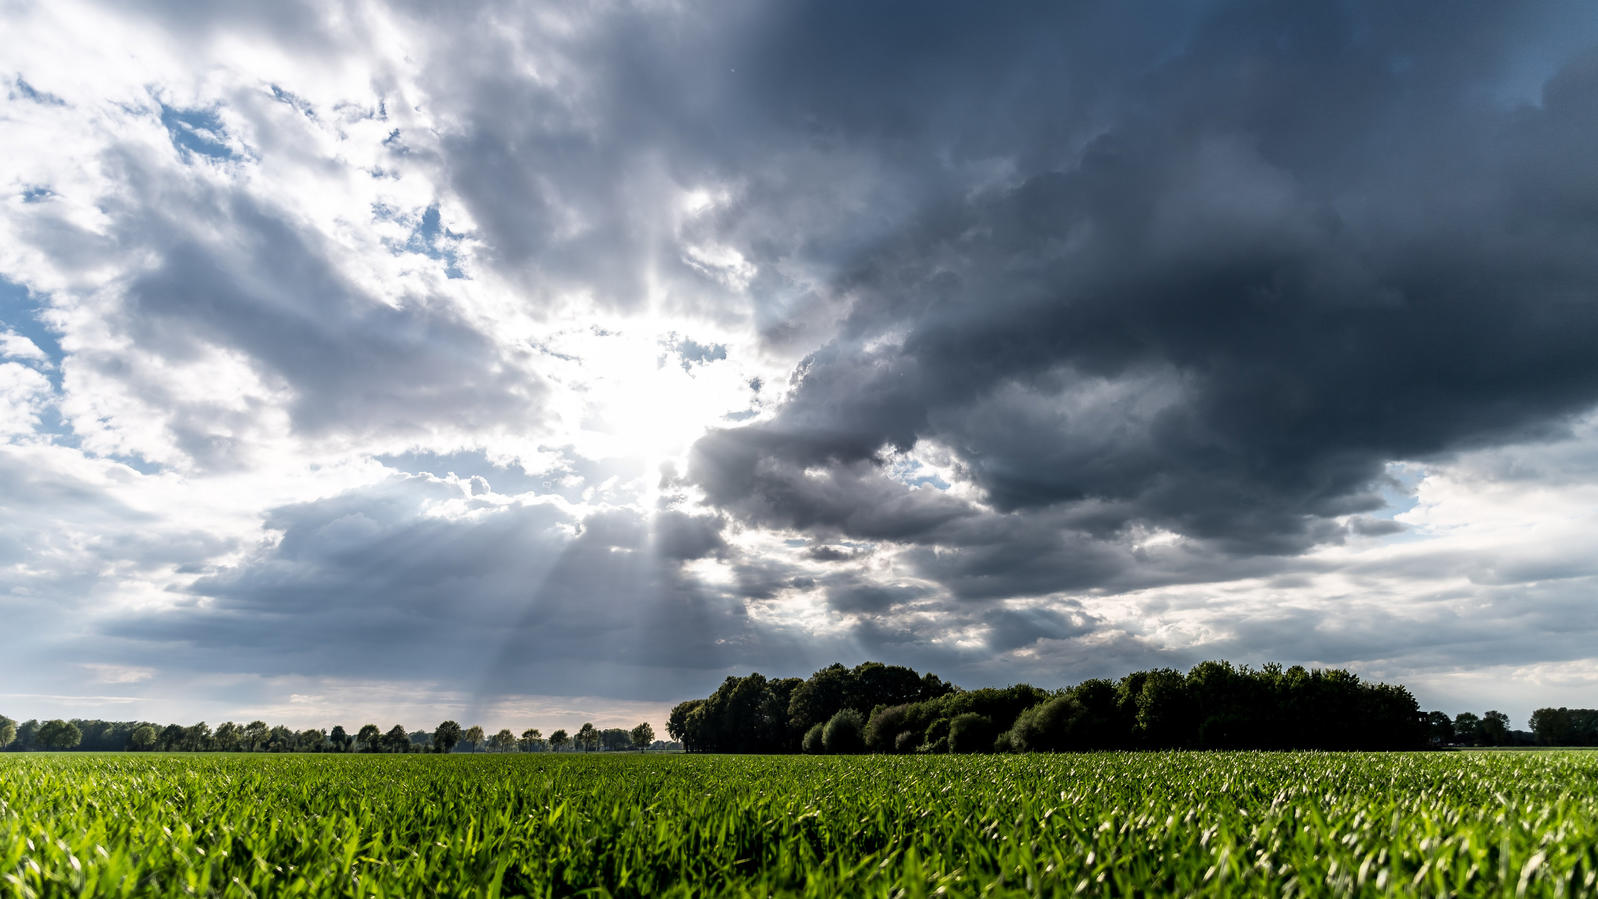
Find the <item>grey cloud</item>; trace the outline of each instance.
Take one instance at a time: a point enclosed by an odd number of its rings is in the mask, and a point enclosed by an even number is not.
[[[192,355],[202,341],[242,350],[272,375],[294,388],[293,416],[297,429],[315,435],[335,431],[401,436],[426,434],[439,423],[465,429],[493,430],[515,420],[526,421],[544,386],[439,298],[424,296],[376,298],[350,282],[282,214],[240,194],[198,198],[188,210],[201,228],[227,230],[235,239],[223,247],[204,239],[189,223],[162,214],[151,220],[148,210],[127,210],[126,226],[145,235],[169,235],[158,265],[129,284],[126,326],[138,339],[141,349],[179,359]],[[189,432],[191,451],[207,462],[205,423],[197,417],[177,426]],[[183,404],[173,397],[166,404],[181,412]],[[134,174],[136,185],[148,175]]]
[[[883,585],[864,583],[852,583],[829,588],[826,593],[827,606],[833,611],[843,613],[863,612],[868,613],[885,613],[896,607],[928,595],[931,591],[924,586],[906,585]]]
[[[927,515],[928,502],[886,481],[845,491],[885,445],[905,449],[932,438],[949,447],[998,512],[1068,526],[1069,561],[1039,571],[1033,589],[1113,583],[1124,575],[1113,545],[1139,525],[1174,530],[1225,556],[1290,555],[1346,536],[1333,519],[1376,511],[1386,461],[1561,434],[1565,420],[1598,402],[1598,307],[1584,300],[1598,276],[1586,242],[1595,182],[1574,160],[1598,133],[1588,98],[1598,87],[1598,67],[1578,59],[1549,79],[1538,106],[1479,103],[1472,94],[1497,78],[1542,13],[1499,11],[1463,22],[1449,13],[1397,16],[1379,5],[1316,11],[1244,4],[1219,10],[1177,52],[1148,58],[1148,75],[1115,86],[1121,102],[1093,138],[992,191],[935,195],[899,235],[864,250],[836,284],[851,300],[840,334],[801,366],[792,398],[774,421],[706,436],[692,472],[715,502],[750,519],[831,533],[935,543],[948,539],[955,515]],[[1014,548],[1000,568],[1037,566]],[[862,124],[857,140],[875,148],[876,133]]]
[[[832,545],[820,544],[808,547],[805,552],[806,557],[814,561],[825,562],[836,562],[852,560],[856,554],[848,549]]]
[[[823,452],[830,435],[776,429],[757,424],[738,431],[716,431],[701,439],[694,447],[688,477],[703,487],[710,501],[736,513],[746,521],[767,526],[799,528],[869,540],[913,539],[973,512],[969,505],[930,488],[910,490],[886,475],[875,459],[862,451],[846,461],[829,463]]]
[[[1056,641],[1072,639],[1100,630],[1103,624],[1102,620],[1084,612],[1078,603],[1068,602],[1052,607],[1039,607],[999,610],[987,617],[989,648],[1001,652],[1031,646],[1041,641]]]
[[[118,650],[202,669],[299,670],[669,698],[704,691],[730,667],[796,675],[819,663],[885,656],[976,684],[1032,677],[1047,683],[1201,658],[1516,660],[1581,653],[1591,614],[1575,600],[1590,572],[1552,558],[1463,566],[1478,582],[1433,602],[1485,602],[1478,621],[1439,611],[1331,623],[1324,608],[1257,615],[1219,639],[1171,650],[1055,598],[1261,576],[1285,590],[1316,567],[1294,556],[1315,545],[1396,533],[1383,514],[1386,463],[1556,437],[1598,399],[1598,265],[1592,253],[1598,77],[1591,17],[1575,7],[1211,4],[1016,7],[800,4],[621,6],[589,11],[548,30],[523,6],[398,4],[379,13],[418,30],[424,97],[405,97],[380,70],[370,100],[393,115],[392,158],[435,179],[443,195],[399,246],[508,281],[535,315],[552,298],[583,294],[603,308],[751,325],[774,360],[802,359],[776,417],[707,434],[694,449],[688,474],[716,513],[603,511],[579,520],[549,495],[503,506],[428,478],[406,478],[273,512],[265,523],[283,539],[226,571],[195,562],[224,550],[199,545],[166,561],[209,571],[176,609],[125,616],[106,628]],[[89,268],[129,247],[150,254],[115,325],[147,352],[180,362],[208,343],[235,350],[294,392],[294,428],[408,446],[437,427],[520,434],[537,428],[546,384],[439,296],[373,297],[296,229],[290,214],[224,191],[179,184],[128,148],[105,158],[123,169],[126,199],[107,198],[108,235],[89,235],[48,202],[27,207],[29,234],[60,266]],[[145,2],[133,8],[187,40],[228,32],[335,59],[359,39],[327,28],[323,8]],[[506,470],[471,448],[380,457],[405,471],[485,479],[496,493],[582,495],[582,486],[542,490],[544,476],[603,483],[607,464],[575,457],[551,473]],[[136,384],[201,464],[224,465],[259,409],[186,408],[175,391]],[[757,616],[792,591],[806,591],[847,624],[823,639]],[[902,483],[888,456],[933,448],[981,495]],[[1585,451],[1527,470],[1506,459],[1493,473],[1542,480],[1579,478],[1592,464]],[[931,587],[900,587],[847,564],[849,539]],[[1349,569],[1356,581],[1423,576],[1463,560],[1430,558]],[[744,527],[789,531],[793,552],[746,555],[727,539]],[[730,587],[693,582],[682,563],[711,557],[732,568]],[[747,262],[736,277],[692,257],[693,247],[728,247]],[[685,339],[675,347],[685,366],[719,359],[726,348]],[[705,210],[684,212],[678,191],[699,186],[718,192]],[[448,520],[424,511],[442,498],[471,504],[472,516]],[[78,353],[68,363],[115,374],[126,360]],[[440,212],[459,202],[475,224],[469,241]],[[423,101],[442,111],[433,134],[407,119]],[[0,528],[0,552],[26,552],[28,534]],[[980,649],[951,647],[954,631],[984,634]],[[273,82],[278,99],[300,90],[290,72]],[[1052,597],[1024,610],[1001,600]]]
[[[105,633],[175,664],[213,670],[272,674],[316,671],[319,675],[480,684],[489,692],[534,692],[670,698],[696,670],[718,670],[725,654],[716,641],[747,632],[741,606],[681,578],[675,556],[651,550],[648,521],[634,513],[610,510],[576,521],[554,504],[475,505],[469,519],[442,518],[425,511],[429,504],[462,498],[458,485],[424,478],[396,478],[331,498],[276,510],[266,522],[282,539],[236,567],[201,578],[191,590],[202,601],[116,619]]]
[[[678,511],[664,511],[656,514],[653,523],[655,529],[656,547],[661,554],[669,559],[690,560],[724,553],[727,545],[721,534],[726,522],[724,518],[710,515],[694,516]]]

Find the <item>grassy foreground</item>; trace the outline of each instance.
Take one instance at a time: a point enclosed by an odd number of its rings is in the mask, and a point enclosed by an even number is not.
[[[1219,895],[1589,895],[1598,892],[1598,753],[1332,755],[1307,753],[1169,753],[983,757],[397,756],[0,755],[0,896],[207,896],[785,895],[844,896],[1142,894]]]

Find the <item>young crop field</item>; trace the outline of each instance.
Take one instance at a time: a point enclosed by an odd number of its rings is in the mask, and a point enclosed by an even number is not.
[[[0,896],[694,896],[1259,895],[1591,895],[1598,891],[1598,754],[1545,752],[1420,754],[1207,753],[970,756],[801,757],[597,755],[392,756],[0,755]]]

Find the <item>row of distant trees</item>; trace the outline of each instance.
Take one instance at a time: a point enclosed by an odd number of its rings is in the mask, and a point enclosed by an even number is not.
[[[1541,740],[1534,732],[1510,729],[1508,716],[1497,710],[1488,710],[1481,717],[1469,712],[1461,713],[1451,719],[1441,711],[1428,712],[1426,716],[1427,731],[1430,742],[1438,745],[1493,746],[1535,745]],[[1538,726],[1538,715],[1547,710],[1539,710],[1532,718],[1531,725],[1535,731]],[[1578,745],[1566,743],[1558,745]]]
[[[213,729],[203,722],[187,726],[172,724],[163,727],[149,722],[88,720],[83,719],[16,722],[0,715],[0,749],[16,751],[45,750],[206,752],[322,752],[349,753],[609,751],[676,748],[680,746],[656,740],[652,725],[644,722],[631,729],[615,728],[600,729],[587,722],[573,734],[559,729],[545,737],[538,728],[530,728],[517,735],[507,728],[487,735],[481,726],[462,727],[454,721],[445,721],[432,731],[408,731],[399,724],[385,731],[370,723],[351,734],[344,728],[294,730],[257,721],[242,725],[227,721]]]
[[[1257,669],[1209,660],[1184,673],[1169,669],[1138,671],[1117,680],[1095,679],[1052,691],[1026,684],[965,691],[933,675],[871,661],[851,669],[837,663],[806,678],[768,679],[759,674],[728,678],[710,697],[682,702],[671,711],[667,731],[692,751],[774,753],[917,753],[1187,748],[1331,749],[1407,749],[1438,745],[1507,745],[1543,737],[1508,729],[1507,717],[1496,711],[1450,717],[1441,712],[1423,713],[1407,687],[1363,682],[1352,671],[1269,664]],[[1598,719],[1581,719],[1588,732],[1572,723],[1565,732],[1598,733]],[[1532,725],[1559,717],[1550,710],[1540,710]]]

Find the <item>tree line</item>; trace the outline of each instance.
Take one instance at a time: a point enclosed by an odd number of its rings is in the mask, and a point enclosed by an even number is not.
[[[481,726],[462,727],[454,721],[444,721],[433,731],[408,731],[398,723],[385,732],[375,724],[366,724],[351,735],[345,728],[293,730],[284,726],[270,726],[259,720],[242,725],[227,721],[213,729],[203,722],[187,726],[172,724],[163,727],[150,722],[77,719],[17,722],[0,715],[0,751],[80,751],[396,753],[613,751],[653,749],[681,749],[680,745],[656,740],[653,728],[647,721],[631,729],[615,728],[600,729],[587,722],[573,734],[561,728],[546,736],[535,727],[516,735],[509,728],[487,735]]]
[[[1377,750],[1425,748],[1430,745],[1515,740],[1500,712],[1488,712],[1484,719],[1467,712],[1453,720],[1441,712],[1423,713],[1407,687],[1365,682],[1348,670],[1267,664],[1257,669],[1209,660],[1184,673],[1170,669],[1137,671],[1118,680],[1094,679],[1052,691],[1026,684],[967,690],[904,667],[868,662],[851,669],[836,663],[806,678],[768,679],[758,673],[726,679],[709,697],[681,702],[671,712],[666,730],[691,751],[757,753],[907,753],[1060,751],[1114,749],[1214,748]]]
[[[1530,720],[1531,734],[1535,743],[1547,746],[1598,746],[1598,709],[1574,709],[1562,707],[1558,708],[1541,708],[1534,711]]]

